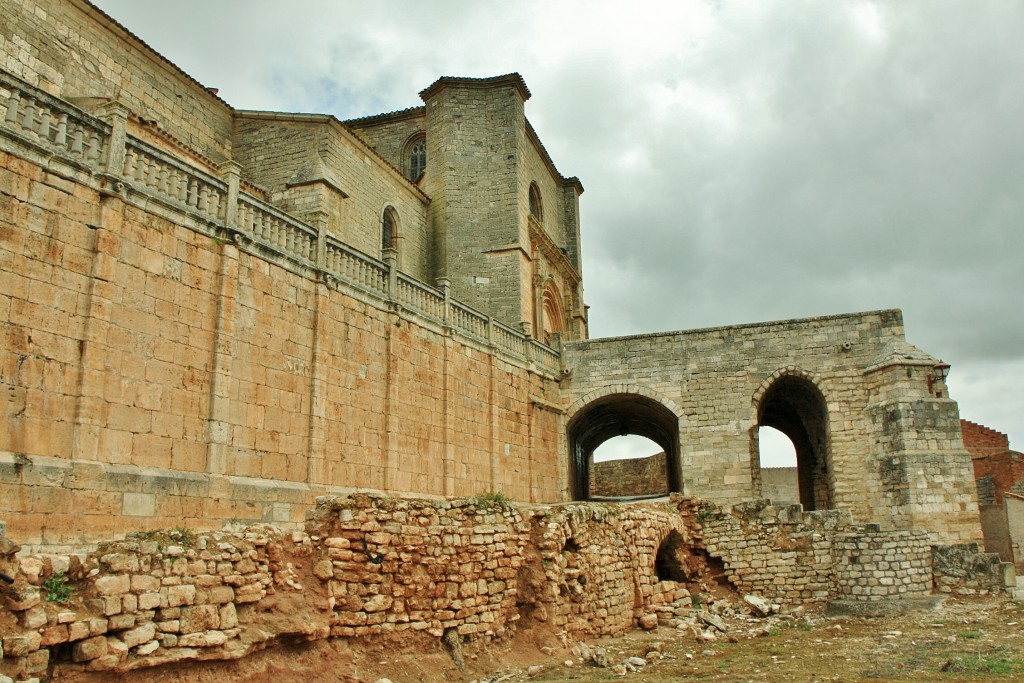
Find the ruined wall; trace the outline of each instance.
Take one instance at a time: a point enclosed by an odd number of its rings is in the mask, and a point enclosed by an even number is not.
[[[735,589],[783,604],[822,607],[827,599],[848,594],[870,599],[917,594],[922,535],[853,529],[839,513],[800,513],[798,509],[759,505],[720,510],[689,499],[634,505],[578,503],[559,506],[513,506],[495,496],[456,500],[398,499],[358,493],[350,497],[321,499],[303,530],[286,533],[264,524],[239,529],[235,532],[198,533],[182,528],[137,534],[84,555],[13,557],[17,547],[0,531],[0,571],[16,578],[0,605],[0,673],[19,677],[42,674],[52,667],[93,671],[120,671],[188,660],[235,659],[278,642],[372,636],[377,643],[433,650],[471,638],[485,642],[536,629],[575,640],[623,633],[639,624],[672,623],[676,615],[704,615],[707,605]],[[967,546],[935,549],[943,590],[1000,591],[1003,565]],[[892,561],[903,551],[913,566]]]
[[[869,525],[850,533],[840,534],[835,538],[833,548],[833,561],[836,574],[835,596],[839,599],[866,601],[888,598],[916,598],[931,594],[933,577],[932,549],[927,532],[903,531],[881,531],[877,525]]]

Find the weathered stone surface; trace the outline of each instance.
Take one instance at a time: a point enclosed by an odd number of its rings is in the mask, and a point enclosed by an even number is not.
[[[95,636],[74,644],[72,651],[72,657],[73,661],[78,662],[88,661],[96,659],[107,654],[108,650],[108,645],[107,638],[103,636]]]
[[[115,574],[113,575],[104,575],[97,578],[93,585],[100,596],[119,596],[128,593],[131,588],[131,577],[127,574]]]
[[[156,635],[156,628],[154,623],[150,622],[129,630],[125,631],[120,634],[121,641],[129,648],[138,646],[148,642],[154,639]]]
[[[642,616],[638,619],[638,625],[645,630],[652,630],[657,628],[658,624],[658,618],[656,614],[650,613]]]

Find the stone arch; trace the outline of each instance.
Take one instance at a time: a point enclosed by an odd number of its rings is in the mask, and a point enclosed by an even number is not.
[[[774,428],[785,434],[793,443],[797,458],[797,482],[800,502],[806,510],[828,509],[833,506],[834,489],[831,454],[830,414],[827,398],[829,392],[827,384],[817,375],[795,366],[789,366],[776,371],[764,380],[751,397],[756,417],[751,440],[751,466],[756,488],[760,488],[760,460],[758,430],[765,426]]]
[[[566,326],[563,300],[558,288],[550,277],[545,283],[542,292],[541,338],[550,346],[552,339],[552,335],[564,333]]]
[[[382,254],[389,249],[393,249],[397,251],[401,232],[399,215],[396,209],[389,204],[383,207],[381,214],[381,250]]]
[[[420,178],[425,171],[427,162],[426,143],[426,136],[424,132],[420,131],[415,133],[408,138],[403,146],[402,158],[403,172],[410,181],[414,183],[418,182]]]
[[[661,446],[666,454],[668,475],[665,484],[665,494],[682,491],[680,447],[680,425],[684,415],[675,403],[647,388],[629,384],[604,387],[591,391],[573,402],[566,414],[570,494],[574,500],[586,500],[590,498],[589,475],[594,450],[610,438],[626,434],[636,434],[647,438]]]

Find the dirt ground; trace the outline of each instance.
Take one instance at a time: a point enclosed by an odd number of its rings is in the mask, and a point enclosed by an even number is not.
[[[452,655],[436,642],[395,641],[383,647],[337,640],[272,647],[235,662],[195,662],[117,677],[130,683],[167,683],[184,678],[197,683],[235,681],[286,683],[336,681],[373,683],[385,677],[396,683],[443,681],[503,683],[573,681],[581,683],[622,680],[663,682],[690,679],[713,681],[961,681],[1024,680],[1024,602],[993,598],[965,600],[949,598],[933,609],[897,616],[866,618],[794,614],[762,618],[747,614],[737,602],[722,611],[725,632],[684,622],[681,627],[664,624],[649,632],[639,630],[621,638],[596,640],[583,644],[563,642],[556,634],[535,630],[521,633],[513,642],[479,648],[469,642],[462,647],[463,671],[458,670]],[[79,674],[65,677],[58,674],[54,680],[105,680]],[[622,671],[631,656],[630,670]]]

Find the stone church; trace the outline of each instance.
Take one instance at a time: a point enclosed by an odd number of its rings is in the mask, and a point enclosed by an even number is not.
[[[402,495],[464,497],[498,491],[517,501],[538,503],[588,499],[594,450],[611,437],[632,433],[654,440],[666,455],[661,493],[677,492],[726,505],[763,497],[757,429],[770,425],[789,435],[797,450],[800,501],[806,510],[847,508],[857,520],[899,530],[923,530],[945,543],[980,539],[977,497],[955,402],[945,389],[946,364],[906,342],[901,312],[892,310],[605,339],[588,339],[581,255],[580,180],[560,173],[525,114],[530,91],[519,73],[483,78],[441,77],[419,93],[419,107],[344,121],[329,115],[238,110],[86,0],[10,0],[0,5],[0,383],[0,513],[10,533],[42,546],[70,546],[134,529],[262,521],[298,525],[317,496],[364,490]]]

